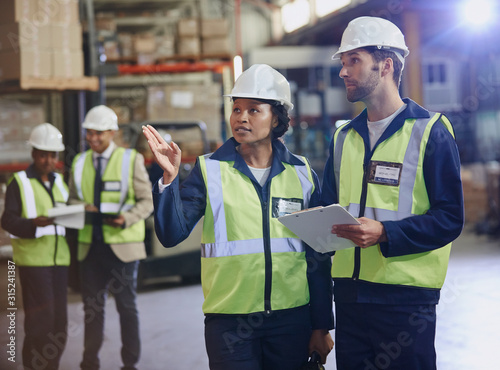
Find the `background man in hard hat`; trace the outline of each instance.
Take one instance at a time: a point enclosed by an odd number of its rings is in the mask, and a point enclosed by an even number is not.
[[[409,99],[401,99],[398,90],[404,59],[409,53],[402,33],[394,24],[384,19],[372,17],[360,17],[350,22],[343,35],[339,50],[334,54],[334,59],[340,58],[342,65],[340,76],[344,80],[348,101],[362,101],[367,108],[358,116],[335,132],[330,147],[329,158],[326,164],[322,198],[324,204],[339,203],[360,219],[361,225],[334,225],[331,232],[353,241],[358,247],[337,251],[334,256],[332,270],[336,311],[336,354],[338,369],[436,369],[436,356],[434,347],[436,307],[446,273],[451,243],[461,232],[463,225],[463,205],[459,156],[451,124],[444,115],[429,112]]]
[[[60,204],[65,204],[68,199],[68,189],[61,175],[55,172],[59,152],[65,149],[60,131],[49,123],[43,123],[33,128],[28,142],[31,146],[33,163],[24,171],[17,172],[9,181],[5,198],[5,209],[1,219],[2,228],[11,234],[11,241],[13,248],[13,259],[18,271],[22,289],[23,306],[25,316],[24,327],[25,335],[22,352],[23,365],[28,369],[57,369],[61,356],[66,344],[67,332],[67,280],[70,257],[69,248],[65,238],[65,228],[54,224],[54,219],[48,217],[48,210]]]
[[[160,241],[167,247],[175,246],[187,237],[198,221],[204,216],[202,243],[202,284],[204,292],[205,338],[210,370],[228,370],[297,369],[307,361],[309,353],[318,352],[324,362],[333,345],[329,332],[333,327],[330,268],[330,257],[316,254],[277,220],[277,216],[318,204],[320,191],[317,177],[306,159],[290,153],[280,139],[290,126],[288,112],[292,107],[289,83],[285,77],[268,65],[256,64],[247,69],[238,79],[230,95],[234,103],[230,121],[233,136],[211,155],[199,157],[192,172],[179,188],[178,177],[181,152],[175,143],[168,143],[152,126],[144,127],[144,133],[156,160],[163,169],[163,175],[154,186],[155,228]]]
[[[86,140],[90,149],[76,156],[72,165],[70,181],[70,203],[84,203],[89,217],[84,228],[78,232],[78,258],[80,262],[82,296],[85,313],[84,351],[81,369],[99,369],[98,353],[102,345],[104,325],[104,308],[108,290],[113,294],[120,318],[122,345],[121,353],[124,369],[134,369],[140,354],[139,320],[136,305],[136,285],[138,261],[146,257],[144,242],[145,232],[144,220],[150,215],[153,209],[151,190],[151,186],[142,155],[135,150],[118,147],[112,140],[118,127],[116,114],[108,107],[101,105],[93,108],[88,112],[82,125],[86,130]]]

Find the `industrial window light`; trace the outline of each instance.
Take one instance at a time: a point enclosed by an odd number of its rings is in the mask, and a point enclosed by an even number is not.
[[[461,16],[464,21],[468,24],[476,28],[482,28],[486,27],[493,21],[494,7],[494,2],[491,0],[467,0],[462,4],[461,11]]]

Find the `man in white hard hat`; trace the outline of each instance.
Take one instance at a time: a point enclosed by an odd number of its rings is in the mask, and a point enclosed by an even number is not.
[[[134,369],[139,359],[140,353],[139,321],[136,305],[136,281],[139,260],[146,257],[144,242],[145,234],[145,220],[151,213],[153,209],[151,186],[142,155],[135,150],[118,147],[112,140],[118,128],[116,113],[108,107],[101,105],[89,110],[82,125],[86,130],[86,140],[90,149],[77,155],[73,161],[70,182],[70,203],[84,203],[89,217],[84,228],[78,232],[78,258],[80,262],[82,299],[84,304],[85,318],[84,350],[81,369],[99,369],[98,354],[103,341],[104,327],[104,308],[108,290],[114,296],[120,318],[122,345],[121,354],[123,365],[122,369]]]
[[[4,212],[1,219],[2,228],[11,234],[11,241],[13,249],[13,262],[9,261],[8,279],[12,283],[15,279],[17,269],[22,289],[23,306],[25,315],[24,326],[25,335],[22,352],[23,364],[26,369],[57,369],[66,344],[67,332],[67,280],[70,257],[69,248],[65,238],[65,228],[54,224],[54,219],[48,217],[48,210],[60,204],[66,204],[68,197],[68,189],[61,175],[55,172],[59,153],[65,149],[60,131],[50,123],[43,123],[33,128],[28,142],[32,149],[33,162],[26,170],[15,173],[10,180],[6,191]],[[9,293],[8,300],[10,307],[18,307],[14,296]]]
[[[342,61],[340,77],[344,80],[348,101],[365,103],[366,109],[351,121],[338,128],[331,142],[325,170],[322,195],[323,204],[339,203],[360,220],[360,225],[333,225],[332,233],[355,242],[356,247],[335,252],[332,268],[336,318],[336,356],[338,369],[436,369],[436,355],[434,345],[437,304],[446,273],[451,244],[460,234],[463,226],[463,200],[460,173],[460,160],[451,123],[444,115],[430,112],[408,98],[401,99],[398,89],[405,58],[409,52],[400,29],[385,19],[373,17],[360,17],[350,22],[343,35],[340,47],[333,58]]]

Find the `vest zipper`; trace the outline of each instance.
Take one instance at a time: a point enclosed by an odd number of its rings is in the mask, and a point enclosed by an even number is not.
[[[266,197],[267,201],[263,200],[262,196],[260,191],[255,183],[253,183],[261,202],[263,225],[263,241],[264,247],[265,269],[264,303],[264,311],[268,314],[272,311],[271,304],[272,271],[272,259],[270,241],[269,199],[270,197],[270,184],[268,185]]]
[[[57,225],[54,224],[55,238],[55,245],[54,262],[54,266],[57,266],[57,262],[58,242],[58,238]],[[48,192],[52,202],[54,208],[56,204],[53,193],[53,188],[55,184],[55,180],[51,182],[50,186],[50,190],[45,187],[45,184],[44,186]]]
[[[363,179],[361,196],[360,201],[360,208],[358,217],[363,217],[365,212],[366,205],[367,191],[367,179],[369,171],[369,162],[363,165]],[[352,278],[356,281],[359,277],[360,269],[360,265],[361,247],[355,247],[355,253],[354,266]]]

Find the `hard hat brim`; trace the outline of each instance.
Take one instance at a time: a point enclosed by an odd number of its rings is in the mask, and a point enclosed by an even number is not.
[[[89,129],[97,131],[108,131],[110,130],[114,131],[118,131],[119,129],[118,125],[114,125],[109,128],[104,129],[103,130],[102,125],[91,123],[93,122],[84,122],[81,126],[85,129]]]
[[[28,144],[34,148],[40,150],[50,152],[61,152],[65,150],[65,145],[63,144],[56,146],[58,147],[54,147],[39,145],[35,145],[28,141]]]
[[[273,97],[267,97],[259,95],[253,94],[237,93],[239,94],[227,94],[222,96],[224,97],[228,97],[232,99],[238,98],[263,100],[271,100],[279,102],[281,105],[285,106],[288,110],[292,110],[294,106],[291,102],[286,101],[277,99]]]

